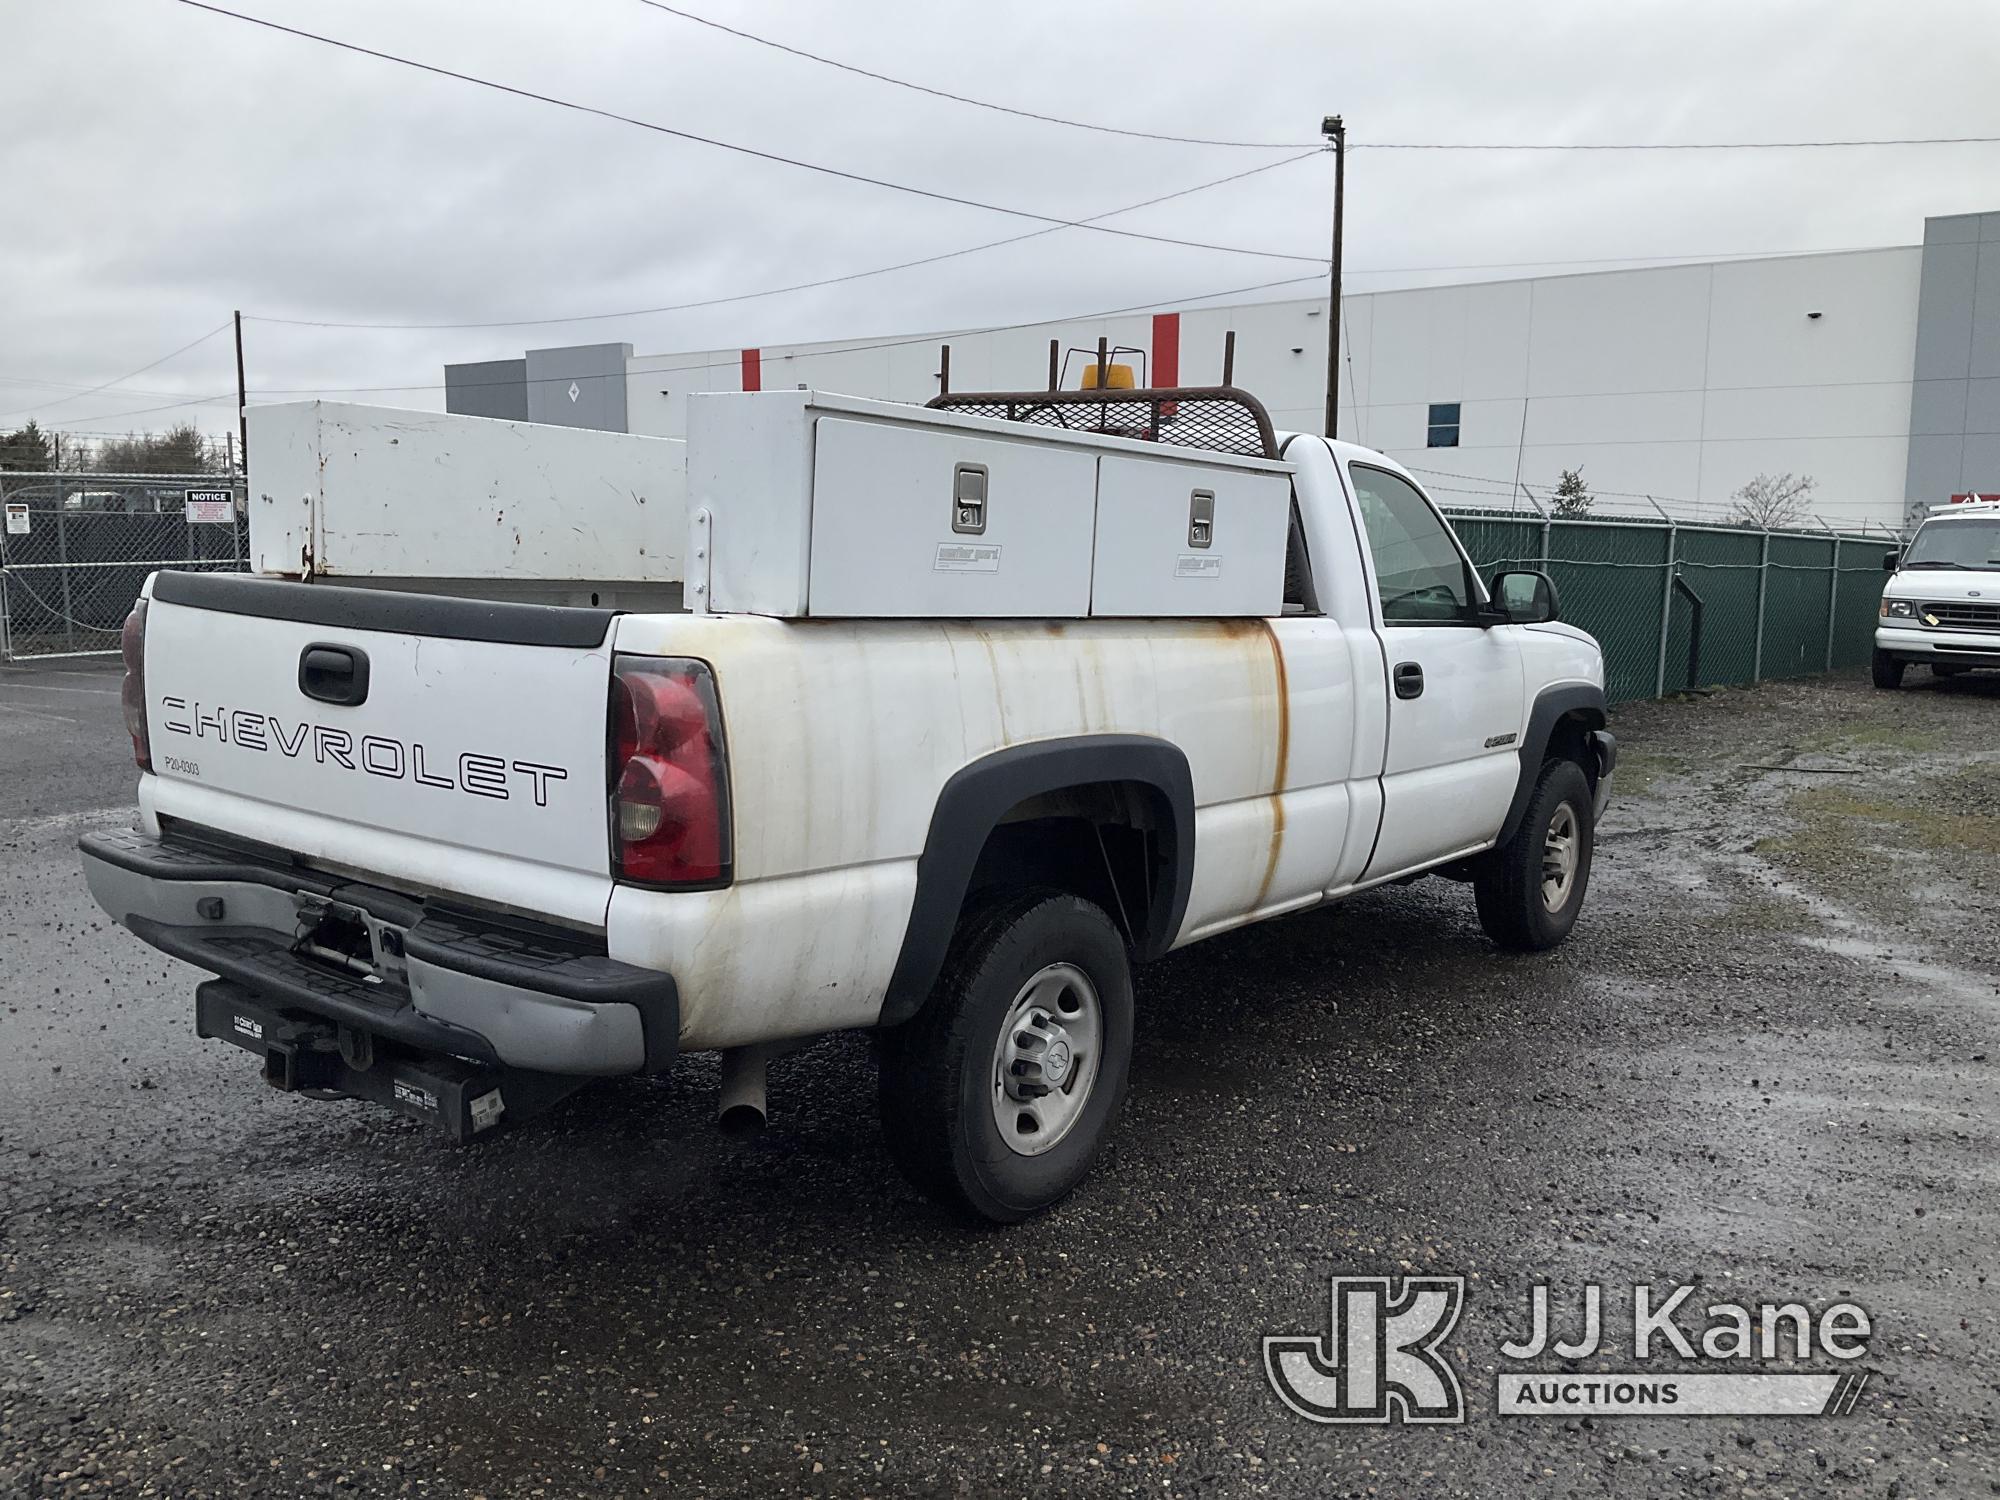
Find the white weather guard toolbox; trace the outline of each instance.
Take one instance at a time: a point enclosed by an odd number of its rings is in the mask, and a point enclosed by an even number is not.
[[[688,401],[689,606],[695,609],[785,617],[1081,618],[1279,616],[1291,505],[1289,463],[809,391],[697,394]]]
[[[424,589],[457,583],[622,582],[656,588],[681,581],[687,526],[683,441],[516,421],[309,400],[250,409],[249,548],[252,571],[344,583],[394,582]]]

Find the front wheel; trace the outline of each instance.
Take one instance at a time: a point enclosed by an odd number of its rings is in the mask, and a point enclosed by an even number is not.
[[[1900,688],[1907,663],[1878,649],[1873,652],[1871,660],[1871,676],[1874,687],[1881,690],[1894,690]]]
[[[1574,926],[1587,890],[1594,845],[1593,798],[1582,768],[1567,760],[1546,763],[1514,837],[1484,857],[1474,880],[1476,906],[1483,929],[1498,946],[1515,951],[1542,951],[1558,945]]]
[[[1058,1202],[1085,1177],[1123,1097],[1132,1046],[1134,1001],[1124,937],[1100,908],[1073,895],[1040,889],[990,901],[963,921],[930,999],[916,1017],[884,1034],[879,1104],[890,1153],[920,1192],[971,1215],[997,1222],[1016,1222]]]

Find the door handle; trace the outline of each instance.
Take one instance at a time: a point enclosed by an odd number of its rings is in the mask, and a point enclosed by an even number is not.
[[[321,642],[308,645],[301,653],[298,672],[298,687],[304,695],[318,701],[341,706],[357,706],[366,701],[369,683],[369,663],[366,653],[357,648]]]
[[[1400,699],[1413,699],[1421,696],[1424,689],[1424,674],[1420,664],[1413,662],[1405,662],[1395,665],[1393,672],[1394,694]]]

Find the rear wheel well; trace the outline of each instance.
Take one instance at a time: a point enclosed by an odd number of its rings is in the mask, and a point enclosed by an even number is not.
[[[1171,824],[1172,810],[1160,789],[1141,782],[1098,782],[1063,788],[1029,798],[1009,809],[989,833],[977,857],[960,910],[960,916],[1004,890],[1041,886],[1066,891],[1100,906],[1115,923],[1135,955],[1165,944],[1154,931],[1162,890],[1171,890],[1169,841],[1160,836]]]

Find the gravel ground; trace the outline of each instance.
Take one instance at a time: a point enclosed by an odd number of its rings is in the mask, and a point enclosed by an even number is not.
[[[1114,1144],[1086,1189],[1040,1223],[982,1233],[943,1219],[901,1184],[881,1149],[866,1040],[838,1037],[776,1065],[770,1131],[744,1144],[712,1129],[713,1064],[585,1092],[536,1125],[463,1151],[375,1108],[274,1095],[242,1052],[192,1037],[190,972],[101,921],[75,869],[76,834],[125,821],[130,792],[113,677],[87,668],[0,672],[0,1201],[0,1495],[492,1495],[1050,1494],[1951,1496],[2000,1493],[1993,1290],[2000,1230],[1993,1058],[2000,989],[2000,678],[1877,694],[1845,677],[1627,708],[1617,718],[1626,757],[1582,926],[1554,955],[1504,958],[1481,938],[1465,888],[1430,880],[1201,945],[1143,972],[1133,1092]],[[1492,1406],[1498,1342],[1523,1331],[1527,1289],[1548,1281],[1568,1321],[1582,1284],[1690,1283],[1735,1300],[1859,1301],[1873,1315],[1872,1380],[1853,1415],[1830,1419],[1498,1418]],[[1445,1349],[1464,1377],[1470,1415],[1461,1427],[1315,1427],[1282,1409],[1260,1373],[1262,1335],[1323,1331],[1329,1273],[1464,1275],[1468,1308]],[[1633,1368],[1626,1343],[1583,1367]]]

